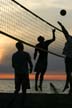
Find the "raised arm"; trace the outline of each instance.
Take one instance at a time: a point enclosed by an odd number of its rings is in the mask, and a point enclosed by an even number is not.
[[[55,41],[55,29],[52,29],[53,37],[52,41]]]
[[[61,27],[62,31],[63,32],[66,39],[67,41],[69,37],[69,34],[65,27],[63,26],[61,22],[58,21],[58,23]]]
[[[52,29],[53,37],[52,39],[46,41],[47,46],[48,45],[54,41],[55,41],[55,29]]]

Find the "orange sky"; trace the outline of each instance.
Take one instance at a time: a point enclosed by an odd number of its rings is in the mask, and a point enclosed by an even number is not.
[[[45,74],[44,79],[47,80],[65,80],[66,76],[61,74],[59,75],[55,75],[51,74],[53,75],[47,74]],[[0,79],[14,79],[14,74],[0,74]],[[35,75],[34,74],[30,74],[30,76],[29,76],[31,80],[35,79]]]

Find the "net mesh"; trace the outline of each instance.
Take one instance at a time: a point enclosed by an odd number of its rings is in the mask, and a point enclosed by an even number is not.
[[[37,42],[37,37],[40,35],[44,36],[45,39],[48,40],[46,39],[51,39],[52,37],[52,29],[56,28],[57,29],[56,32],[56,41],[53,42],[49,47],[49,52],[58,56],[65,57],[62,54],[63,46],[64,48],[65,39],[62,32],[60,30],[53,26],[51,24],[39,17],[35,14],[26,8],[21,6],[20,5],[16,3],[11,0],[1,0],[0,3],[0,31],[4,31],[3,32],[8,34],[27,43],[31,45],[35,46],[35,45]]]

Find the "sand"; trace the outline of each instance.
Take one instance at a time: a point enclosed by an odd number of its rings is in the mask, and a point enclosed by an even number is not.
[[[72,108],[72,95],[64,94],[43,94],[39,93],[41,94],[37,93],[39,94],[35,93],[37,94],[33,93],[34,94],[30,93],[27,93],[26,96],[21,94],[21,93],[16,95],[12,93],[0,93],[0,108],[50,108],[50,107],[54,108],[52,107],[57,108],[65,108],[63,107],[68,108]]]

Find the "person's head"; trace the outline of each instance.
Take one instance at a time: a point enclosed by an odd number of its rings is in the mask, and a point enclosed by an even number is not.
[[[16,47],[19,51],[23,51],[24,47],[22,41],[21,43],[20,41],[16,43]]]
[[[36,39],[40,42],[43,42],[44,41],[44,37],[40,36]]]

